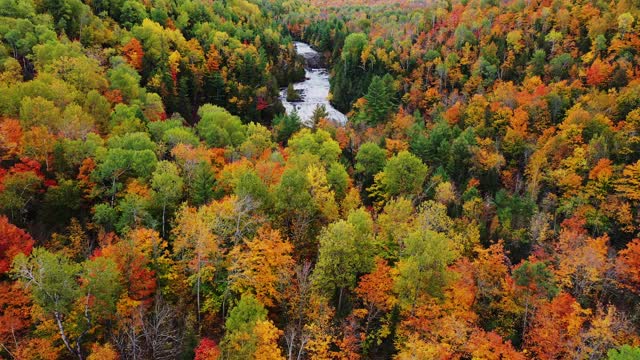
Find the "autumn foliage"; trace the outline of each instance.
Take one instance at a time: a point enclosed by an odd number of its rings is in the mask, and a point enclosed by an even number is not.
[[[34,244],[34,241],[28,233],[12,224],[11,224],[6,216],[0,216],[0,274],[6,273],[11,267],[12,262],[15,256],[20,253],[29,254]]]
[[[328,360],[393,359],[492,360],[637,359],[640,355],[640,31],[639,1],[394,0],[256,1],[21,0],[0,2],[0,358],[104,360],[151,359]],[[328,81],[330,107],[317,108],[309,125],[297,112],[284,110],[286,92],[311,72]],[[320,89],[312,82],[299,101],[315,102]],[[335,110],[346,115],[346,124],[331,119]]]

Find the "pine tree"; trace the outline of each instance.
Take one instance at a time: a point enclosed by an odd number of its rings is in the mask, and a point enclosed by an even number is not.
[[[294,88],[293,83],[289,83],[288,87],[287,88],[287,93],[286,100],[289,102],[293,102],[300,101],[301,99],[300,94]]]
[[[393,104],[392,100],[393,92],[390,75],[386,75],[382,78],[375,76],[372,80],[365,97],[367,101],[365,109],[369,123],[374,124],[382,122],[387,119],[393,108]]]
[[[202,162],[196,167],[193,180],[190,191],[190,199],[191,203],[198,206],[206,204],[213,198],[214,194],[213,187],[215,183],[215,176],[210,166],[206,162]]]
[[[326,106],[324,104],[322,105],[317,105],[312,115],[313,128],[315,129],[320,121],[320,120],[328,118],[329,114],[326,110]]]

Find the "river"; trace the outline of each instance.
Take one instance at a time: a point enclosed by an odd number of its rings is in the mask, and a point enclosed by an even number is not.
[[[297,53],[305,58],[307,62],[307,66],[305,66],[305,80],[294,84],[294,89],[297,90],[301,97],[301,101],[295,102],[288,102],[286,98],[287,93],[286,88],[280,90],[280,99],[288,114],[296,110],[304,125],[310,126],[313,113],[317,106],[324,105],[329,116],[329,118],[334,120],[339,124],[343,125],[347,122],[347,117],[331,105],[328,100],[330,86],[329,81],[329,75],[326,68],[313,68],[309,65],[315,63],[314,59],[318,59],[320,54],[313,49],[310,45],[302,42],[294,42]]]

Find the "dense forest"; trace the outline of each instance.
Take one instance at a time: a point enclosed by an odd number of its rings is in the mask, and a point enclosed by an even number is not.
[[[374,0],[0,0],[0,358],[105,360],[152,359],[343,359],[464,359],[472,360],[640,359],[640,2],[636,0]],[[296,53],[295,40],[312,44],[330,69],[330,103],[349,117],[342,125],[318,108],[309,124],[283,109],[280,92],[288,87],[288,100],[301,100],[291,84],[305,80],[305,59]]]

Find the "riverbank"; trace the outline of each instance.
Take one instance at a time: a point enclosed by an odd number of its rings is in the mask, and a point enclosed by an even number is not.
[[[330,86],[329,81],[329,74],[327,69],[323,67],[321,55],[308,44],[301,42],[295,42],[296,51],[300,55],[304,57],[307,65],[305,68],[305,80],[294,84],[294,89],[300,94],[301,100],[296,102],[289,102],[286,98],[287,92],[286,88],[281,89],[280,94],[280,99],[287,113],[297,112],[305,126],[310,126],[314,110],[319,106],[324,106],[329,118],[334,120],[340,124],[344,125],[347,121],[347,117],[331,105],[328,99]]]

